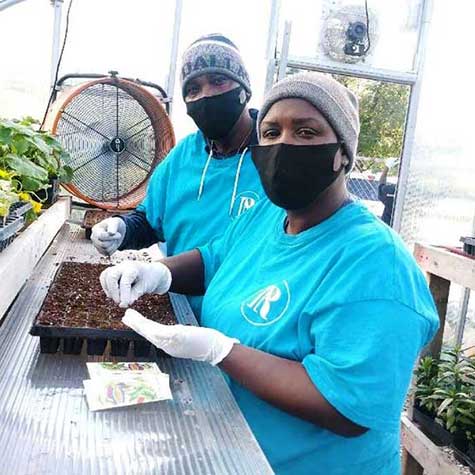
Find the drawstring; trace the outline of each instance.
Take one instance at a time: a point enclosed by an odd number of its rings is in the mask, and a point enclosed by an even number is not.
[[[236,196],[239,178],[240,176],[240,172],[245,153],[247,152],[248,148],[249,147],[245,147],[241,155],[239,160],[234,182],[233,190],[231,199],[230,204],[229,212],[229,216],[231,216]]]
[[[241,168],[244,157],[246,152],[248,151],[248,147],[245,147],[241,154],[239,159],[234,181],[233,190],[230,203],[229,212],[229,216],[231,216],[234,204],[236,197]],[[210,147],[210,151],[201,176],[200,184],[198,192],[197,200],[200,200],[203,192],[205,179],[207,171],[209,167],[210,162],[213,155],[213,144],[211,141]]]
[[[213,153],[212,147],[212,143],[210,147],[210,152],[204,167],[203,170],[200,182],[200,186],[199,187],[197,200],[200,200],[203,191],[205,178]]]

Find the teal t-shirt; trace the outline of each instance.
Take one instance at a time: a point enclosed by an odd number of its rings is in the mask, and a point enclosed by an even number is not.
[[[249,149],[245,153],[238,171],[241,153],[224,158],[210,158],[206,173],[203,173],[209,156],[204,138],[200,131],[188,136],[178,143],[153,173],[148,186],[146,197],[136,209],[145,213],[148,222],[154,230],[158,240],[167,242],[167,255],[175,255],[198,247],[223,234],[232,220],[254,205],[264,194],[258,173],[252,161]],[[195,314],[199,319],[202,297],[188,297]],[[201,197],[199,191],[201,182],[203,183]]]
[[[231,379],[230,388],[277,475],[399,475],[399,433],[400,415],[416,359],[420,351],[432,338],[438,327],[438,316],[424,276],[398,236],[359,203],[348,204],[322,223],[296,235],[287,235],[284,230],[285,211],[264,200],[228,227],[226,234],[200,249],[204,261],[206,289],[202,310],[202,324],[239,339],[242,344],[288,359],[301,362],[318,391],[343,415],[369,430],[360,437],[345,438],[289,414],[263,401]]]

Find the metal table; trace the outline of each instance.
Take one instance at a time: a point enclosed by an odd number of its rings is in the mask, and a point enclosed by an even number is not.
[[[78,228],[65,225],[16,299],[0,328],[0,429],[1,473],[7,475],[72,474],[162,474],[219,475],[254,474],[265,475],[273,473],[233,397],[220,371],[204,363],[168,358],[159,359],[158,364],[164,372],[169,373],[174,400],[99,412],[90,412],[85,398],[82,381],[88,378],[85,361],[117,360],[135,360],[136,358],[95,357],[86,355],[40,354],[38,338],[29,335],[30,326],[43,301],[58,264],[64,260],[92,262],[99,260],[90,243],[81,238]],[[194,323],[194,317],[185,298],[174,294],[172,300],[179,322]]]

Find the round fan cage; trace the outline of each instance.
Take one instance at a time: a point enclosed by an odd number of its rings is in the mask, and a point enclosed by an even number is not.
[[[370,25],[369,29],[369,33],[371,40],[371,47],[367,53],[362,56],[353,56],[346,54],[344,50],[346,41],[346,32],[350,23],[355,22],[360,22],[366,25],[366,14],[364,6],[358,5],[347,5],[329,8],[322,14],[322,28],[320,38],[320,48],[328,58],[334,61],[353,64],[366,61],[371,55],[377,41],[377,17],[369,10]]]
[[[64,164],[70,166],[74,172],[72,182],[63,185],[71,194],[94,206],[109,210],[123,210],[135,208],[144,198],[148,180],[155,167],[162,161],[175,143],[174,131],[169,118],[159,99],[143,87],[131,81],[113,77],[106,77],[88,82],[69,90],[56,106],[57,111],[52,126],[53,133],[69,153],[70,157]]]

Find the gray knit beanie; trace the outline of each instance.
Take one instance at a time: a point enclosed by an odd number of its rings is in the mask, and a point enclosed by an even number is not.
[[[263,105],[259,112],[257,124],[259,134],[260,124],[272,105],[282,99],[299,98],[307,101],[320,111],[332,127],[338,138],[344,142],[345,152],[350,161],[346,168],[347,173],[352,170],[356,154],[360,126],[359,122],[358,101],[355,95],[345,87],[330,76],[315,72],[306,72],[292,75],[283,79],[274,85],[266,95]]]
[[[246,91],[249,98],[251,95],[251,88],[248,74],[241,57],[239,51],[233,42],[221,34],[216,33],[201,37],[192,43],[184,53],[183,57],[181,74],[182,90],[183,97],[185,97],[186,84],[192,79],[203,74],[210,73],[221,73],[240,83]]]

